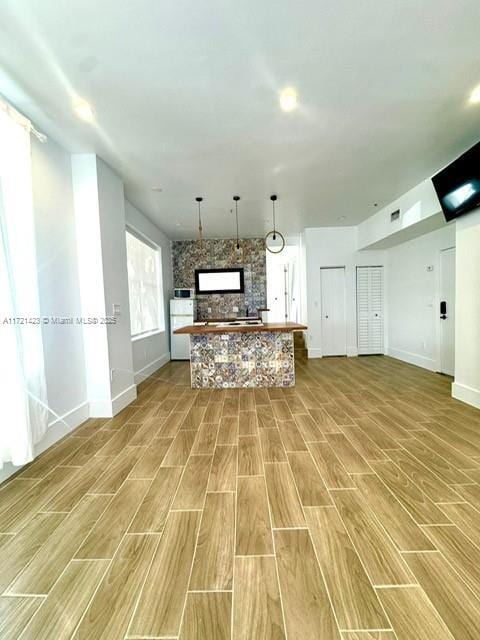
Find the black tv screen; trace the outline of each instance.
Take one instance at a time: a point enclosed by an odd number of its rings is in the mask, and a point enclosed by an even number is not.
[[[243,268],[214,268],[210,269],[195,269],[195,286],[197,295],[208,294],[231,293],[244,293],[244,272]]]
[[[474,209],[480,205],[480,142],[473,147],[432,178],[432,181],[446,219],[449,221]]]

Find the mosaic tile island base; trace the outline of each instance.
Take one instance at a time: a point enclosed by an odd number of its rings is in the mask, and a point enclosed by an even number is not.
[[[295,385],[294,353],[293,331],[264,331],[260,332],[235,332],[190,334],[191,364],[191,388],[235,388],[258,387],[291,387]]]

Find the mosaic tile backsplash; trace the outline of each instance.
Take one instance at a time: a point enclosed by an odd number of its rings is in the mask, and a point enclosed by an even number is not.
[[[202,319],[232,317],[238,314],[232,308],[239,307],[238,315],[245,315],[248,307],[249,315],[256,315],[259,308],[266,307],[266,250],[264,238],[240,239],[240,249],[236,250],[236,242],[231,239],[207,239],[203,241],[203,248],[198,240],[180,241],[172,241],[173,284],[177,288],[195,288],[194,270],[198,268],[219,268],[244,267],[244,294],[222,294],[202,295],[197,297],[197,318]]]
[[[191,363],[191,388],[274,387],[291,387],[295,385],[293,332],[229,332],[222,334],[218,333],[194,334],[190,335]]]

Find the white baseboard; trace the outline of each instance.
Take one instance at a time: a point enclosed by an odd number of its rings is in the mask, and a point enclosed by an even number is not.
[[[116,415],[118,413],[132,402],[137,398],[137,394],[136,385],[132,384],[119,394],[112,399],[112,415]]]
[[[89,416],[92,418],[107,418],[112,417],[118,413],[136,399],[137,396],[136,385],[134,384],[128,387],[119,394],[110,400],[94,400],[89,403]]]
[[[79,426],[89,418],[89,402],[85,402],[50,422],[44,436],[40,442],[34,446],[35,458],[62,438],[69,434],[71,431]],[[20,470],[22,467],[15,466],[10,463],[5,463],[3,467],[0,471],[0,482],[4,481],[9,477]]]
[[[52,429],[57,429],[62,426],[65,430],[65,433],[67,433],[86,421],[89,417],[89,403],[86,401],[58,418],[56,418],[49,423],[46,436]],[[51,445],[49,443],[46,448]]]
[[[436,360],[423,356],[413,353],[398,349],[393,348],[389,348],[385,350],[385,354],[396,359],[427,369],[434,372],[438,371],[438,366]]]
[[[134,373],[134,382],[138,385],[160,368],[170,361],[170,352],[167,352],[144,367],[140,370]]]
[[[94,400],[89,402],[89,418],[106,418],[113,417],[113,413],[112,402],[108,400]]]
[[[476,408],[480,409],[480,390],[455,382],[452,385],[452,396],[456,399],[466,403]]]
[[[323,356],[321,348],[307,348],[308,358],[322,358]],[[342,355],[346,355],[348,357],[354,357],[358,356],[358,349],[355,347],[347,347],[347,353]]]

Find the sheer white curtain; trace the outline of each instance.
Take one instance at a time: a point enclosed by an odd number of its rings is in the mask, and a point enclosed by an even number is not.
[[[36,260],[33,208],[29,123],[0,100],[0,409],[0,469],[6,461],[20,466],[34,458],[34,446],[46,432],[48,417],[41,324],[34,324],[36,318],[40,317]]]

